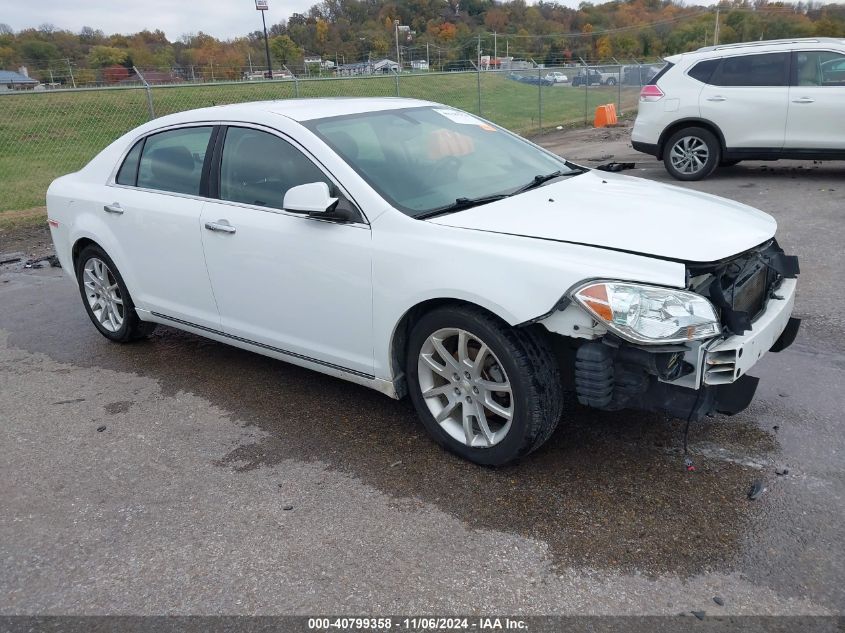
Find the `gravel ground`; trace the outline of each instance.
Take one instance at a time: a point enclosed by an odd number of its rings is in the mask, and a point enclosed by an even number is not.
[[[444,453],[427,439],[407,402],[397,402],[353,385],[163,327],[148,341],[128,346],[111,345],[90,327],[74,286],[55,268],[22,268],[26,257],[48,255],[43,228],[0,235],[0,260],[17,251],[23,261],[0,267],[0,489],[0,614],[192,614],[421,613],[602,614],[839,614],[845,602],[843,436],[845,337],[841,313],[844,165],[784,162],[742,164],[688,186],[756,205],[778,218],[781,245],[801,258],[802,272],[796,313],[805,320],[797,344],[784,353],[767,355],[753,373],[763,378],[754,404],[740,416],[711,418],[693,427],[690,439],[698,470],[690,475],[681,468],[681,424],[655,415],[632,412],[596,413],[570,404],[558,431],[543,449],[518,465],[500,469],[481,469]],[[582,164],[636,160],[632,175],[669,182],[660,162],[631,151],[626,128],[557,133],[539,142]],[[745,492],[758,479],[767,489],[752,503]]]

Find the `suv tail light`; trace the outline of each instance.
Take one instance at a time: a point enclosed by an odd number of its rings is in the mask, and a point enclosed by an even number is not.
[[[640,99],[644,101],[656,101],[664,97],[664,92],[656,85],[654,84],[644,85],[640,93]]]

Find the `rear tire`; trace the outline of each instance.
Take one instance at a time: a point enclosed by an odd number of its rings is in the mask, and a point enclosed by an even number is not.
[[[707,177],[719,166],[721,155],[721,146],[715,135],[707,129],[699,127],[689,127],[680,130],[671,135],[664,145],[663,160],[667,172],[675,178],[684,181],[696,181]]]
[[[613,78],[609,78],[606,83],[607,86],[615,86],[617,82],[616,79]]]
[[[447,306],[430,311],[415,324],[409,337],[406,372],[411,399],[426,429],[440,445],[468,460],[483,465],[501,465],[522,457],[537,449],[551,436],[559,421],[563,406],[562,387],[558,364],[545,342],[528,330],[512,328],[479,308],[470,306]]]
[[[89,317],[99,332],[105,337],[114,342],[125,343],[145,338],[155,330],[156,324],[142,321],[138,318],[133,301],[115,264],[102,248],[93,243],[83,248],[76,261],[76,274],[82,300]]]

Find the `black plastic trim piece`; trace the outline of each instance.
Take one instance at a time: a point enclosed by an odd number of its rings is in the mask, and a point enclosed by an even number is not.
[[[311,357],[286,350],[214,329],[209,327],[196,324],[160,313],[151,311],[152,315],[169,321],[207,332],[271,351],[300,359],[368,379],[375,379],[374,375],[347,368],[342,366]]]
[[[634,150],[656,157],[658,154],[658,146],[657,144],[638,142],[640,141],[632,141],[632,146]]]

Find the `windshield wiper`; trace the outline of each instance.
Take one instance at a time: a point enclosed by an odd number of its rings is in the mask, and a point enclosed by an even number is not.
[[[579,175],[585,173],[588,169],[567,162],[566,164],[569,170],[565,172],[561,170],[557,170],[547,174],[536,175],[531,182],[513,191],[511,195],[519,194],[530,190],[536,188],[549,181],[559,177]]]
[[[426,219],[437,216],[467,209],[503,199],[508,197],[512,194],[497,194],[473,198],[461,197],[456,199],[454,203],[424,212],[413,217],[419,219]]]

